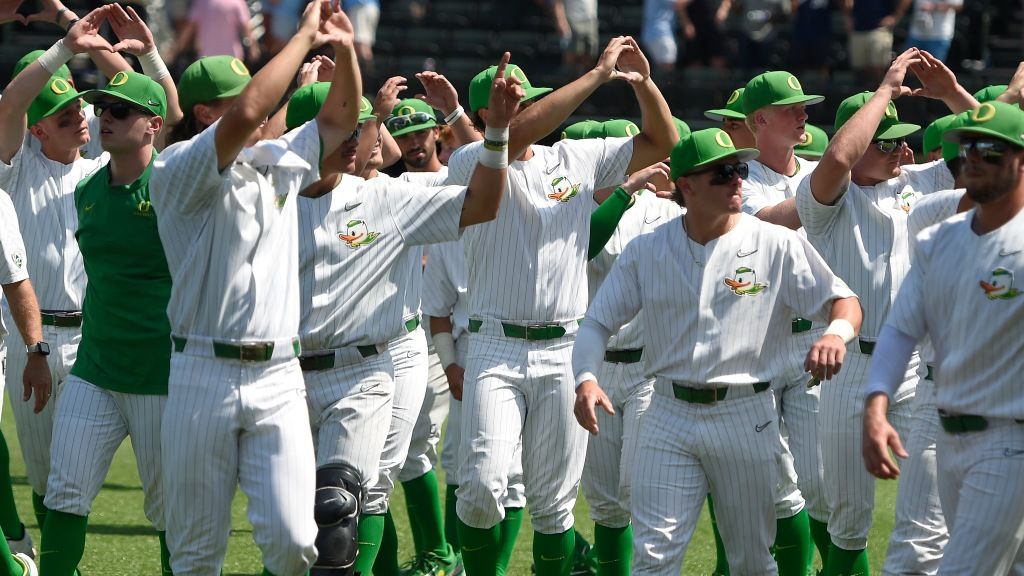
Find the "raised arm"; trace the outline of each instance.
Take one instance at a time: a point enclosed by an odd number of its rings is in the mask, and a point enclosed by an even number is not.
[[[143,20],[131,6],[123,8],[118,4],[114,4],[108,19],[119,42],[113,46],[114,50],[131,53],[138,58],[144,73],[158,83],[164,88],[167,100],[167,117],[162,136],[170,132],[169,127],[179,122],[183,116],[179,103],[177,88],[172,77],[159,53],[151,31]]]
[[[627,173],[634,172],[666,159],[679,138],[670,109],[663,95],[650,77],[651,72],[649,63],[636,42],[632,37],[627,37],[627,44],[631,49],[623,52],[619,57],[618,66],[619,70],[626,73],[639,105],[641,113],[641,132],[633,137],[633,150]]]
[[[913,96],[922,96],[940,100],[955,114],[976,108],[980,105],[970,92],[958,83],[955,75],[944,63],[925,51],[919,51],[920,62],[911,65],[910,69],[922,83],[922,88],[913,91]]]
[[[320,23],[320,43],[329,43],[334,51],[334,63],[335,67],[331,85],[317,118],[318,127],[324,152],[329,154],[336,150],[357,128],[362,91],[362,81],[353,44],[353,32],[352,25],[345,13],[338,7],[330,12],[330,17]]]
[[[471,120],[459,103],[457,91],[445,76],[432,71],[425,71],[415,75],[423,86],[425,93],[415,95],[445,115],[445,123],[451,126],[457,147],[482,139],[482,135],[474,127]]]

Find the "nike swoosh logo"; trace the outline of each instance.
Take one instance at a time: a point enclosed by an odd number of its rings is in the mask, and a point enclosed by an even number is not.
[[[1013,250],[1001,249],[999,253],[999,256],[1004,257],[1010,256],[1018,253],[1022,251],[1019,249]]]
[[[346,211],[350,211],[358,207],[362,204],[362,201],[351,201],[346,203],[344,206],[344,210]]]
[[[92,211],[95,205],[94,203],[90,203],[86,205],[85,204],[84,210],[85,212],[89,212]]]
[[[472,547],[465,545],[462,546],[462,551],[465,552],[474,552],[482,550],[487,547],[484,545],[477,547]]]
[[[542,554],[541,553],[540,559],[543,561],[548,561],[552,562],[564,560],[567,556],[548,557]]]
[[[1012,457],[1017,456],[1024,455],[1024,450],[1017,449],[1005,448],[1003,453],[1005,457]]]
[[[544,170],[546,174],[550,174],[555,171],[558,167],[558,163],[549,167],[545,166],[545,170]]]
[[[755,431],[758,433],[762,432],[765,429],[770,425],[772,421],[770,419],[769,421],[764,423],[765,424],[757,425],[755,427]]]
[[[757,252],[758,250],[756,247],[755,249],[748,251],[738,250],[736,254],[738,258],[742,258],[748,256],[749,256]]]
[[[651,224],[657,221],[661,218],[660,216],[657,216],[649,220],[646,216],[644,220],[646,224]]]

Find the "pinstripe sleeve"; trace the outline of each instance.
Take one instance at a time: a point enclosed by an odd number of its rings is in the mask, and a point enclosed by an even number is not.
[[[830,320],[832,302],[837,299],[856,296],[843,281],[832,272],[824,260],[807,240],[794,233],[787,234],[784,271],[782,277],[786,282],[780,294],[784,303],[799,315],[807,318],[826,323]]]
[[[394,207],[392,213],[396,226],[409,245],[424,245],[457,240],[459,236],[459,223],[466,194],[467,188],[461,186],[425,187],[391,179],[385,189],[389,205]]]
[[[847,196],[850,191],[850,182],[837,200],[835,204],[830,206],[819,203],[814,197],[811,190],[811,177],[806,177],[799,185],[796,196],[797,209],[802,224],[807,234],[816,236],[828,234],[847,200]]]
[[[598,291],[586,315],[584,324],[595,322],[613,334],[623,325],[635,317],[640,310],[642,305],[639,277],[639,259],[646,243],[646,237],[640,237],[629,243],[614,265]]]
[[[19,192],[18,180],[19,180],[23,156],[27,148],[27,142],[26,140],[12,158],[9,164],[0,160],[0,189],[15,194]],[[26,138],[33,138],[31,135]]]
[[[317,121],[310,121],[297,129],[290,131],[281,137],[287,144],[288,148],[308,162],[312,169],[302,171],[301,180],[297,190],[302,190],[319,180],[319,169],[321,153],[321,143]]]
[[[230,169],[226,170],[223,176],[218,169],[215,139],[216,129],[219,124],[215,123],[190,140],[173,144],[162,152],[155,161],[151,177],[150,190],[152,203],[157,212],[168,209],[184,214],[190,214],[211,202],[215,193],[219,190]]]
[[[743,212],[755,216],[759,211],[772,205],[770,201],[763,195],[762,186],[758,183],[752,183],[747,179],[743,179],[741,191],[743,201],[742,208]]]
[[[895,301],[885,321],[885,325],[893,328],[919,341],[924,339],[927,334],[928,326],[923,304],[925,296],[923,290],[929,264],[928,254],[931,234],[937,227],[925,229],[919,236],[914,263],[900,288]]]
[[[0,284],[4,285],[20,281],[28,278],[26,253],[18,222],[17,216],[12,201],[6,192],[0,191]]]
[[[464,186],[468,185],[472,173],[475,168],[480,151],[482,147],[482,142],[473,142],[465,145],[456,150],[449,159],[448,168],[448,175],[445,184]]]
[[[422,301],[421,306],[424,313],[430,316],[439,317],[446,317],[451,315],[458,297],[457,288],[452,281],[447,261],[449,251],[440,247],[431,249],[424,272]]]
[[[626,178],[626,172],[632,157],[634,147],[632,138],[605,138],[601,140],[603,144],[601,155],[595,168],[595,181],[593,189],[598,190],[606,187],[620,185]]]

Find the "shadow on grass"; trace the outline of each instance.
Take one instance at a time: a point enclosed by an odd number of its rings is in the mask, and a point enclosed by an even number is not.
[[[102,489],[103,490],[118,491],[135,491],[142,492],[142,487],[138,484],[130,485],[111,483],[104,483]],[[26,476],[12,476],[11,481],[12,485],[21,486],[28,486],[29,484]]]

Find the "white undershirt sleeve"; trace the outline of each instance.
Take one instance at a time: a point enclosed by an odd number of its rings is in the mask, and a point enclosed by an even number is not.
[[[917,341],[911,336],[889,325],[885,325],[876,343],[869,373],[866,397],[878,392],[884,393],[889,399],[894,395],[904,380],[904,375]]]
[[[595,375],[603,361],[607,343],[612,334],[610,330],[589,318],[582,323],[575,337],[572,359],[572,365],[575,378],[576,386],[587,380],[598,380]]]

